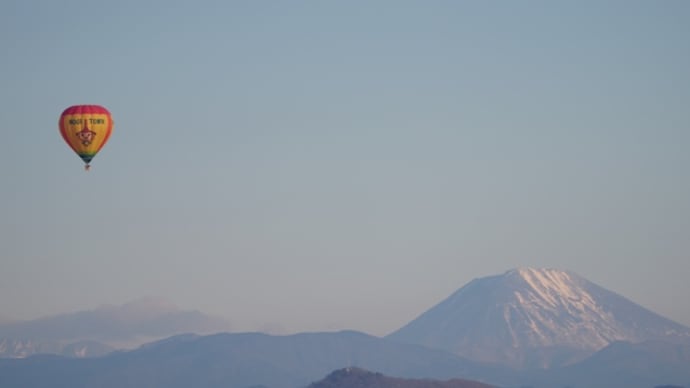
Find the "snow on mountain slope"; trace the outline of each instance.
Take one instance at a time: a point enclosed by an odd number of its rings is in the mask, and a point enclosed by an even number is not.
[[[446,299],[388,337],[394,340],[447,350],[466,357],[489,362],[500,362],[515,367],[546,367],[565,364],[578,360],[616,341],[637,342],[652,339],[667,339],[690,338],[690,329],[656,314],[571,272],[552,269],[518,268],[499,275],[473,280]]]

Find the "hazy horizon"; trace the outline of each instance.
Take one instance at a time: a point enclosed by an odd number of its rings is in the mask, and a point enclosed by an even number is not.
[[[231,332],[261,332],[276,335],[289,335],[303,332],[353,330],[361,331],[376,336],[385,336],[404,326],[410,322],[401,322],[399,326],[388,332],[373,333],[362,329],[354,329],[346,327],[333,327],[324,329],[300,330],[289,331],[280,324],[264,325],[258,328],[254,327],[239,328],[234,326],[232,322],[228,317],[199,310],[191,306],[179,306],[171,300],[161,296],[146,295],[117,304],[104,303],[79,310],[57,312],[53,314],[21,319],[0,315],[0,324],[7,323],[18,323],[77,313],[82,313],[86,311],[111,311],[115,310],[123,312],[128,308],[130,312],[137,311],[142,314],[142,308],[146,308],[147,312],[153,312],[160,313],[174,311],[199,311],[207,316],[225,319],[228,324],[226,331]],[[412,319],[416,318],[429,310],[466,285],[466,284],[417,313]],[[535,268],[533,267],[516,267],[499,274],[483,276],[479,278],[499,276],[518,269]],[[666,318],[673,319],[653,310],[649,310]],[[690,326],[678,321],[676,322],[690,328]],[[386,311],[381,311],[382,316]],[[550,269],[545,267],[540,269]],[[140,342],[136,342],[137,347]],[[563,270],[572,273],[574,272]]]
[[[0,318],[27,319],[160,296],[182,308],[224,316],[239,330],[285,333],[350,329],[382,336],[400,327],[474,278],[499,274],[516,267],[545,267],[569,270],[683,325],[690,326],[690,209],[690,2],[680,1],[485,2],[481,1],[279,2],[84,1],[12,0],[0,3],[0,48],[4,54],[0,79],[0,121],[5,135],[0,144],[0,215]],[[114,133],[87,173],[57,131],[59,113],[74,104],[100,104],[109,109],[115,121]]]

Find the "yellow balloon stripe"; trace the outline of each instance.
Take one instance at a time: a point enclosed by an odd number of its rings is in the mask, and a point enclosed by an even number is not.
[[[62,119],[63,136],[71,148],[77,153],[81,155],[94,155],[100,150],[107,140],[110,134],[112,126],[109,116],[104,114],[79,114],[75,115],[65,115]]]

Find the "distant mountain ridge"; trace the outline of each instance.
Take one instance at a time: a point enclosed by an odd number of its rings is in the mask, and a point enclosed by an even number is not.
[[[690,338],[690,329],[650,311],[571,272],[552,269],[518,268],[499,275],[475,279],[403,327],[387,336],[389,339],[446,350],[471,359],[501,363],[514,367],[547,367],[575,362],[616,341],[638,342],[657,339],[680,340]]]
[[[27,321],[16,321],[0,324],[0,357],[24,357],[34,354],[45,353],[67,355],[72,353],[76,356],[99,355],[114,348],[130,348],[144,343],[182,333],[192,332],[200,334],[207,334],[230,330],[230,325],[225,319],[204,314],[198,311],[184,311],[163,300],[150,298],[142,298],[120,306],[105,305],[92,310],[63,314]]]
[[[211,335],[184,334],[165,338],[129,351],[120,351],[94,358],[75,358],[74,354],[84,354],[88,350],[82,346],[73,347],[69,358],[42,355],[13,359],[0,359],[0,387],[52,388],[56,386],[77,387],[217,388],[221,387],[302,388],[313,382],[331,384],[345,383],[350,388],[372,383],[380,388],[390,383],[414,387],[408,384],[438,384],[454,379],[466,379],[502,387],[561,388],[568,386],[594,388],[648,388],[665,386],[690,387],[690,330],[639,306],[570,272],[547,269],[520,268],[501,275],[474,280],[402,328],[418,337],[397,338],[393,334],[380,338],[357,332],[309,333],[279,336],[257,333],[222,333]],[[336,373],[355,368],[373,371],[351,376]],[[147,321],[166,313],[164,308],[142,320]],[[136,320],[141,314],[134,314],[125,320],[131,324]],[[461,351],[473,357],[460,356]]]
[[[151,343],[136,350],[116,352],[97,358],[70,358],[42,355],[19,359],[0,359],[0,387],[46,388],[63,387],[138,388],[218,388],[223,387],[302,388],[313,382],[335,384],[331,388],[341,387],[356,388],[357,381],[381,388],[390,383],[403,383],[396,388],[403,388],[408,383],[429,384],[415,387],[443,387],[435,384],[454,379],[471,380],[501,387],[561,388],[566,387],[609,388],[650,388],[668,384],[690,388],[690,345],[653,342],[634,344],[619,342],[609,345],[584,361],[565,367],[517,372],[506,367],[477,363],[443,351],[383,339],[356,332],[346,332],[306,333],[284,336],[275,336],[258,333],[217,334],[204,336],[182,335]],[[332,375],[333,371],[340,371],[358,368],[371,372],[353,376]],[[396,377],[381,380],[385,375]],[[410,379],[425,381],[406,381]]]
[[[274,388],[295,388],[304,387],[335,370],[351,365],[406,378],[431,377],[445,380],[460,377],[482,381],[489,379],[508,382],[515,380],[515,373],[505,368],[479,364],[442,351],[390,341],[358,332],[343,331],[328,333],[305,333],[283,336],[277,336],[259,333],[226,333],[203,336],[181,335],[154,342],[131,351],[115,352],[99,358],[79,359],[50,356],[36,356],[23,359],[0,359],[0,386],[15,387],[50,388],[57,386],[114,388],[133,387],[188,388],[245,387],[260,386]]]
[[[690,388],[690,343],[673,343],[657,340],[651,340],[638,343],[622,342],[615,342],[584,360],[575,364],[564,367],[547,370],[542,373],[533,376],[524,384],[536,387],[561,387],[566,380],[572,387],[602,388],[621,387],[660,387]]]

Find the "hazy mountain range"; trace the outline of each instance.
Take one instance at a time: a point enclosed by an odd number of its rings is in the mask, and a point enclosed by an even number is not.
[[[204,336],[182,335],[145,345],[133,351],[111,353],[104,357],[79,359],[53,356],[35,356],[22,359],[0,359],[0,386],[41,388],[56,387],[98,387],[102,388],[143,387],[179,388],[242,387],[261,386],[273,388],[292,388],[303,387],[322,378],[334,370],[349,366],[356,366],[398,377],[448,379],[465,376],[479,380],[496,379],[507,381],[514,379],[514,373],[505,369],[466,360],[446,352],[413,345],[398,343],[358,332],[345,331],[332,333],[306,333],[284,336],[276,336],[259,333],[227,333]]]
[[[202,334],[208,334],[230,330],[230,324],[223,318],[206,315],[198,311],[184,311],[165,301],[153,298],[144,298],[119,306],[105,305],[93,310],[62,314],[28,321],[13,321],[0,324],[0,357],[24,357],[35,354],[58,354],[78,357],[102,355],[115,349],[132,348],[148,342],[182,333],[192,332]]]
[[[21,359],[0,359],[0,386],[43,387],[248,387],[295,388],[315,384],[332,384],[344,368],[359,367],[371,372],[358,374],[359,382],[399,383],[403,386],[453,386],[438,385],[453,379],[464,379],[502,387],[525,387],[650,388],[667,384],[690,388],[690,329],[660,316],[571,272],[548,269],[523,268],[509,271],[504,274],[473,280],[446,299],[384,338],[351,331],[331,333],[304,333],[287,336],[274,336],[258,333],[223,333],[211,335],[180,335],[149,343],[135,350],[114,352],[97,358],[73,358],[53,356],[34,356]],[[175,322],[180,313],[165,315],[172,320],[158,326],[152,324],[171,309],[161,309],[144,319],[131,319],[125,326],[131,330],[105,330],[97,336],[98,324],[84,331],[100,338],[112,338],[119,333],[163,333],[153,328],[181,328]]]

